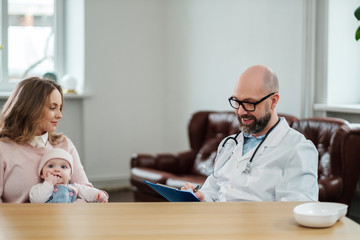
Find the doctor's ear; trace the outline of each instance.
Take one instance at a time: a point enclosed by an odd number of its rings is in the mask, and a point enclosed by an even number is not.
[[[279,101],[280,96],[278,95],[280,94],[276,93],[272,96],[271,97],[271,109],[274,110],[276,106]]]

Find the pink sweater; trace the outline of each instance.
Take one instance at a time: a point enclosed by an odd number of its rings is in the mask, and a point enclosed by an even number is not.
[[[13,143],[8,143],[0,141],[0,203],[20,203],[29,202],[29,193],[32,186],[41,182],[42,181],[37,172],[42,155],[48,150],[54,148],[60,148],[69,152],[73,158],[73,174],[70,183],[86,184],[91,186],[85,173],[77,151],[71,140],[65,137],[63,141],[56,145],[52,145],[47,141],[45,148],[37,148],[27,144],[21,145]]]

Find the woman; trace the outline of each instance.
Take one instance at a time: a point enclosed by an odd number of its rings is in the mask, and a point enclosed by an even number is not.
[[[63,149],[71,154],[74,162],[73,175],[70,183],[86,184],[91,186],[85,173],[76,149],[71,140],[62,134],[55,133],[56,128],[62,116],[63,100],[63,94],[61,86],[50,80],[41,79],[36,77],[31,77],[20,82],[3,107],[0,117],[0,202],[15,203],[20,203],[29,202],[29,192],[32,186],[42,181],[37,173],[41,158],[46,151],[55,148]]]

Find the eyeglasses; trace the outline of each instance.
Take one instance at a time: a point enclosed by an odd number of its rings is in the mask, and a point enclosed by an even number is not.
[[[231,97],[228,99],[230,104],[232,108],[237,109],[239,109],[241,104],[245,111],[252,112],[256,110],[256,105],[267,99],[269,97],[278,92],[273,92],[259,100],[260,101],[255,102],[241,101],[238,100],[233,97]]]

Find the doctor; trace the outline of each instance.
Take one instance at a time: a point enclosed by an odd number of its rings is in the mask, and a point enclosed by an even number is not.
[[[289,126],[284,118],[279,118],[275,109],[279,99],[279,89],[277,75],[266,66],[257,65],[249,68],[241,75],[235,86],[234,93],[229,99],[230,104],[234,109],[239,121],[240,133],[224,139],[219,145],[217,155],[212,173],[208,177],[200,190],[195,193],[200,200],[205,201],[318,201],[317,171],[318,163],[318,153],[312,142],[308,140],[300,133]],[[193,184],[187,183],[182,189],[194,189]]]

